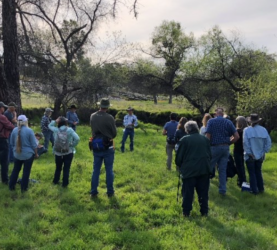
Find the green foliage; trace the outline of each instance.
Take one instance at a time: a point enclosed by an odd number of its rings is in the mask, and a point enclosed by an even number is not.
[[[263,166],[263,171],[265,182],[265,194],[257,196],[253,196],[246,192],[242,192],[237,188],[235,179],[229,180],[227,184],[228,193],[226,197],[219,197],[218,192],[218,178],[211,180],[209,199],[210,211],[208,218],[200,217],[199,207],[196,196],[193,205],[192,216],[188,220],[182,217],[181,203],[176,203],[177,177],[175,171],[170,172],[166,170],[165,137],[161,135],[162,127],[157,131],[151,124],[145,124],[146,133],[139,129],[135,129],[135,152],[128,152],[128,142],[125,154],[120,153],[120,143],[122,136],[122,130],[118,128],[114,167],[116,196],[110,199],[106,196],[105,171],[102,165],[99,188],[99,197],[93,200],[89,196],[93,157],[88,148],[87,142],[90,135],[90,128],[83,126],[77,127],[77,132],[80,136],[81,140],[71,166],[69,187],[65,189],[60,186],[52,185],[52,181],[55,169],[54,157],[50,152],[34,161],[30,178],[37,179],[39,183],[30,184],[29,190],[21,195],[19,184],[14,192],[9,191],[6,185],[0,185],[0,209],[1,213],[0,222],[0,249],[6,250],[45,249],[114,249],[153,249],[189,249],[193,250],[206,249],[220,250],[227,249],[234,250],[277,249],[276,232],[277,215],[276,178],[276,168],[277,150],[273,150],[267,156]]]

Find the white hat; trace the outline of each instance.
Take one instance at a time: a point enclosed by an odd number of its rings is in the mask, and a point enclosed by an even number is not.
[[[19,115],[17,119],[19,121],[23,121],[24,122],[28,121],[28,118],[24,115]]]

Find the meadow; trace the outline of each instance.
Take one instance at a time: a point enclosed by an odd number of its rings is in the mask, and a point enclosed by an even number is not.
[[[67,189],[52,184],[55,166],[54,157],[50,152],[35,160],[32,168],[31,177],[39,183],[31,183],[27,193],[21,194],[19,184],[13,192],[9,191],[6,185],[0,184],[0,249],[10,250],[43,249],[103,249],[107,250],[132,249],[142,250],[153,249],[187,249],[191,250],[206,249],[221,250],[225,249],[236,250],[273,250],[277,249],[277,172],[276,168],[277,148],[276,143],[267,156],[263,166],[263,171],[265,182],[265,194],[255,196],[241,191],[236,185],[236,177],[228,180],[226,198],[218,195],[218,178],[211,180],[209,205],[210,209],[208,217],[201,217],[196,198],[194,202],[191,218],[182,218],[181,199],[176,200],[178,178],[175,170],[170,171],[166,170],[165,138],[161,134],[161,129],[148,124],[143,124],[144,131],[138,128],[135,133],[135,152],[120,153],[120,143],[122,136],[122,128],[118,128],[114,168],[115,178],[114,184],[116,195],[112,198],[106,197],[105,170],[102,165],[98,198],[92,200],[89,196],[93,157],[88,148],[88,139],[90,135],[90,128],[86,126],[78,126],[77,131],[81,138],[71,168],[70,183]],[[36,132],[39,127],[32,127]]]

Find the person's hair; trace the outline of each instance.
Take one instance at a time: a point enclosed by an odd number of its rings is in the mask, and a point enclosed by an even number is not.
[[[206,113],[203,118],[202,121],[203,126],[206,127],[209,119],[213,118],[212,117],[209,113]]]
[[[188,121],[186,117],[181,117],[181,119],[180,119],[178,124],[177,129],[180,129],[185,130],[184,126],[187,121]]]
[[[176,120],[177,118],[177,114],[175,113],[171,113],[170,116],[171,121],[172,120]]]
[[[236,128],[239,129],[243,130],[244,128],[248,126],[246,118],[243,116],[238,116],[236,119]]]
[[[68,124],[68,122],[66,118],[64,117],[60,117],[60,120],[58,124],[58,128],[60,128],[62,126],[67,126]]]
[[[17,124],[18,129],[18,133],[16,143],[16,151],[17,153],[21,153],[22,151],[21,133],[21,129],[23,125],[24,126],[28,127],[28,121],[18,121]]]
[[[196,122],[194,121],[190,121],[186,122],[185,126],[185,130],[188,134],[195,133],[197,133],[195,132],[199,133],[199,128]]]

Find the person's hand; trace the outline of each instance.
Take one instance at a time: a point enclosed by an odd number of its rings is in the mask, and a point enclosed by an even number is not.
[[[78,122],[73,122],[74,125],[78,124],[76,123]]]
[[[54,121],[58,124],[60,121],[60,117],[59,117]]]
[[[40,157],[39,156],[36,152],[35,157],[36,159]]]

